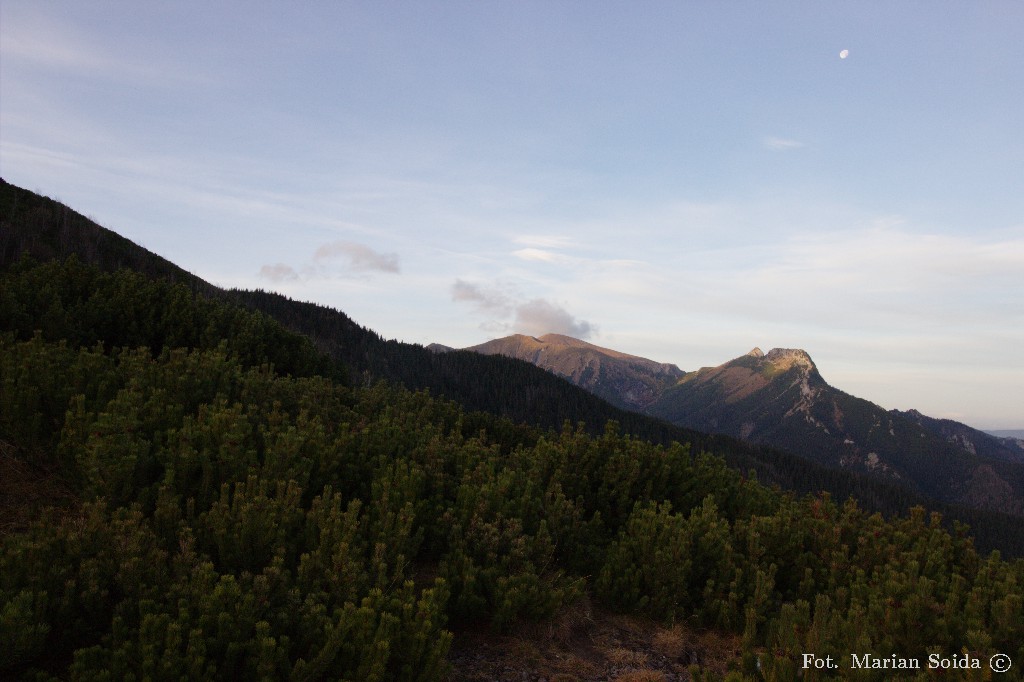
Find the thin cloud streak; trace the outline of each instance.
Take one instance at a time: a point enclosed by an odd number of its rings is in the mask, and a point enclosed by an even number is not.
[[[556,249],[567,248],[573,245],[574,241],[572,238],[566,236],[550,235],[518,235],[513,238],[513,242],[529,247],[535,247],[545,249]]]
[[[771,136],[764,138],[763,143],[766,148],[775,151],[787,151],[802,148],[805,144],[797,140]]]
[[[74,72],[88,77],[110,81],[125,80],[137,86],[141,85],[153,88],[162,88],[174,83],[210,84],[214,82],[208,74],[166,61],[160,63],[150,62],[145,54],[117,55],[107,46],[94,44],[67,25],[51,18],[42,21],[38,16],[22,22],[17,31],[4,32],[0,47],[0,56],[3,60],[22,61],[56,72]]]
[[[380,253],[364,245],[347,241],[336,241],[319,246],[314,253],[313,260],[317,263],[323,263],[339,258],[346,259],[353,270],[362,271],[377,271],[395,273],[399,273],[399,261],[397,253]]]
[[[535,248],[526,248],[514,251],[513,255],[522,260],[531,261],[552,263],[559,262],[565,262],[569,260],[565,257],[547,250]]]

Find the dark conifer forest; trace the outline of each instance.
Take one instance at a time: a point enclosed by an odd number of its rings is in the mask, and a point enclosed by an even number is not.
[[[618,410],[526,363],[465,353],[432,354],[420,347],[384,340],[335,311],[260,292],[220,291],[47,199],[3,183],[0,295],[0,678],[93,680],[442,680],[448,675],[450,647],[469,631],[502,633],[547,622],[581,605],[734,636],[742,643],[730,679],[893,679],[892,670],[802,669],[803,653],[847,661],[851,652],[887,657],[969,656],[987,663],[998,652],[1013,658],[1012,680],[1024,663],[1024,565],[1016,520],[977,513],[985,538],[958,521],[966,511],[921,505],[908,493],[812,466],[779,452],[691,432]],[[689,671],[694,680],[713,677],[696,662]],[[947,671],[948,679],[966,678],[966,671]]]

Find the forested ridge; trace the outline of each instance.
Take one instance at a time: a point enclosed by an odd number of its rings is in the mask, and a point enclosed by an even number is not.
[[[726,436],[706,434],[670,425],[657,419],[616,408],[564,380],[523,361],[466,352],[435,354],[419,345],[384,339],[373,331],[358,325],[341,311],[263,291],[224,290],[214,286],[54,200],[0,180],[0,266],[11,266],[27,254],[42,262],[73,256],[110,274],[126,267],[147,277],[181,285],[174,294],[179,300],[188,294],[247,307],[308,338],[315,347],[335,362],[335,371],[346,374],[351,385],[369,385],[382,380],[454,400],[467,411],[486,411],[522,423],[558,429],[564,421],[581,422],[590,434],[599,435],[608,419],[617,421],[624,434],[665,446],[677,441],[723,457],[730,466],[742,472],[754,471],[761,482],[801,493],[828,491],[838,500],[854,496],[866,511],[881,511],[884,515],[903,514],[919,504],[942,513],[947,530],[955,519],[969,524],[977,546],[984,550],[998,549],[1005,555],[1024,556],[1024,523],[1004,513],[963,508],[931,499],[911,489],[867,475],[828,467],[771,447],[751,445]],[[21,299],[20,329],[54,323],[53,318],[35,320],[42,310],[57,314],[65,304]],[[124,341],[124,330],[109,330],[124,343],[146,345],[162,342],[154,337]],[[61,293],[48,286],[49,297],[75,297],[74,291]],[[161,307],[149,306],[140,313],[151,319]],[[170,335],[184,342],[181,330],[173,330]],[[173,318],[165,321],[172,330],[177,323]],[[293,371],[286,365],[278,365],[285,372]]]
[[[624,432],[641,439],[665,445],[678,441],[723,457],[730,466],[742,472],[754,471],[760,481],[798,492],[830,491],[838,500],[854,496],[866,509],[889,515],[908,512],[911,507],[923,505],[942,513],[950,530],[954,519],[970,524],[977,546],[1015,556],[1024,556],[1024,526],[1018,517],[1000,512],[964,507],[930,498],[906,485],[900,485],[868,475],[829,467],[769,446],[755,445],[720,434],[709,434],[673,425],[656,418],[616,408],[587,391],[528,362],[499,355],[483,355],[468,351],[434,353],[421,346],[383,338],[355,323],[342,312],[318,304],[296,301],[271,292],[230,290],[228,299],[263,313],[313,340],[317,347],[349,368],[357,383],[383,379],[455,400],[467,409],[480,410],[547,428],[556,428],[566,420],[575,423],[582,421],[592,434],[598,435],[607,420],[616,420]]]
[[[951,534],[921,508],[893,521],[825,495],[801,497],[770,490],[694,444],[651,445],[609,421],[596,436],[573,422],[554,430],[526,426],[431,395],[388,384],[351,385],[343,365],[266,315],[206,298],[187,286],[126,271],[105,272],[74,259],[39,264],[25,259],[0,273],[0,458],[5,501],[17,522],[3,526],[0,562],[0,674],[25,679],[442,679],[452,638],[469,629],[506,630],[524,622],[542,622],[585,601],[610,610],[734,633],[743,640],[734,675],[769,679],[794,677],[804,652],[839,658],[853,652],[905,656],[1005,653],[1024,662],[1024,562],[978,553],[963,527]],[[34,484],[63,491],[53,500],[31,494]],[[862,679],[891,679],[892,671],[860,670]]]

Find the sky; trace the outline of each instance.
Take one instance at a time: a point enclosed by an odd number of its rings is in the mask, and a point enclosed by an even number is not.
[[[267,289],[334,307],[387,338],[464,347],[513,333],[562,333],[690,370],[721,364],[755,348],[804,348],[829,384],[890,409],[909,409],[991,430],[1024,427],[1024,2],[933,2],[589,1],[139,2],[3,0],[0,4],[0,177],[60,201],[218,286]]]

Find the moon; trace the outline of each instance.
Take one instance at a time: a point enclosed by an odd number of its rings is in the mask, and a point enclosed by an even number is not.
[[[845,59],[847,58],[849,54],[849,50],[847,49],[843,49],[839,54],[840,59]]]

